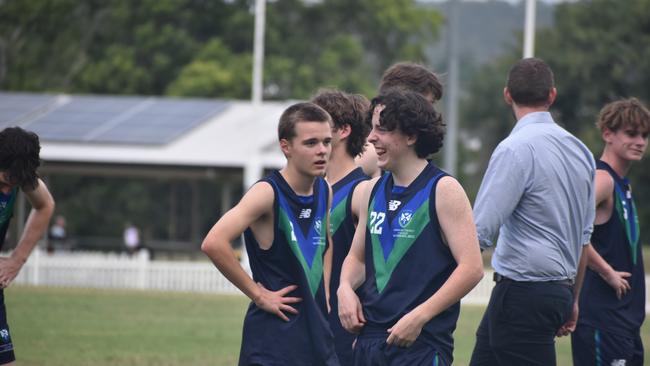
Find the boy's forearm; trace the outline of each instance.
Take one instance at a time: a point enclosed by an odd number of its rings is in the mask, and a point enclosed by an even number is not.
[[[353,290],[355,290],[362,285],[365,280],[365,264],[360,261],[352,255],[348,255],[344,261],[341,273],[340,285],[343,285],[349,287]]]
[[[54,209],[53,203],[37,209],[33,208],[31,211],[25,226],[21,237],[16,247],[12,252],[11,257],[24,263],[27,259],[40,239],[42,238],[47,228]]]
[[[483,269],[474,265],[467,265],[460,263],[440,289],[424,302],[415,308],[420,314],[424,323],[429,321],[448,308],[459,301],[477,285],[483,276]]]
[[[593,246],[589,244],[588,249],[585,250],[584,254],[586,257],[588,267],[602,276],[606,276],[609,272],[613,270],[610,264],[605,261],[600,255],[593,247]]]
[[[244,271],[230,246],[230,242],[211,242],[205,241],[202,246],[201,249],[211,260],[220,272],[231,282],[254,302],[259,297],[260,291],[258,287],[249,275]]]

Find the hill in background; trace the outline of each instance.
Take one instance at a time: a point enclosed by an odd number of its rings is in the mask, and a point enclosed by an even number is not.
[[[466,67],[475,68],[489,62],[503,54],[506,50],[519,47],[522,39],[525,13],[525,4],[524,0],[515,5],[505,1],[461,1],[458,3],[459,9],[460,35],[459,54],[461,65],[461,71],[466,71]],[[447,44],[447,28],[445,24],[437,42],[430,48],[429,52],[431,63],[437,70],[446,70]],[[536,13],[536,28],[545,28],[553,25],[554,6],[543,2],[537,2]],[[420,3],[423,6],[436,8],[447,19],[450,8],[449,2],[437,2],[435,3]]]

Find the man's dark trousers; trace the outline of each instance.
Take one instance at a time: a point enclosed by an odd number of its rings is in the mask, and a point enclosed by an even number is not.
[[[573,299],[572,286],[566,281],[540,282],[518,282],[496,275],[494,280],[498,280],[492,292],[488,307],[476,333],[477,339],[470,364],[472,366],[528,366],[549,366],[556,365],[556,358],[554,340],[556,332],[565,322],[571,314]]]

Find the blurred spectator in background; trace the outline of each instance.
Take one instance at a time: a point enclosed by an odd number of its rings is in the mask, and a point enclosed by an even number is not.
[[[67,235],[65,225],[66,227],[66,222],[64,217],[60,215],[56,216],[54,224],[50,228],[48,237],[49,239],[47,247],[47,253],[51,254],[58,249],[62,249],[66,247],[66,243]]]
[[[127,252],[131,255],[138,251],[140,248],[140,234],[139,230],[135,225],[131,223],[127,223],[123,235],[123,239]]]

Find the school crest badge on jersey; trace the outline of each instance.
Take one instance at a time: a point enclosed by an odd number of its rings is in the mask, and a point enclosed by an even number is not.
[[[316,219],[315,221],[314,219],[314,228],[318,235],[321,235],[322,225],[322,221],[320,219]]]
[[[400,213],[399,221],[400,227],[404,228],[410,223],[413,216],[413,211],[409,210],[405,210]]]

